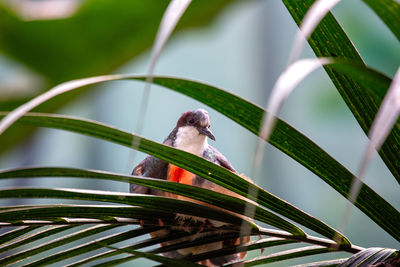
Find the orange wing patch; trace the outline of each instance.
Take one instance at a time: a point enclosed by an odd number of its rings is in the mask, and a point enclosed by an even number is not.
[[[190,172],[171,164],[169,166],[167,178],[170,181],[186,184],[191,185],[193,185],[193,183],[195,176],[194,174]]]

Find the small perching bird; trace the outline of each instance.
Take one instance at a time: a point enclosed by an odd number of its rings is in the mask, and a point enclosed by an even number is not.
[[[164,141],[163,144],[180,149],[204,158],[233,172],[237,172],[235,170],[224,156],[212,146],[208,144],[207,137],[215,141],[215,138],[210,129],[210,120],[208,112],[203,109],[184,112],[177,122],[176,126]],[[152,156],[148,156],[134,168],[132,175],[139,176],[156,178],[200,187],[237,197],[242,197],[225,188],[169,163]],[[230,239],[164,253],[165,256],[176,258],[183,258],[190,255],[195,255],[206,252],[248,242],[250,237],[237,238]],[[130,186],[130,192],[135,193],[156,195],[191,201],[205,205],[212,206],[202,202],[185,197],[132,184]],[[212,227],[221,227],[221,222],[209,221],[203,218],[195,218],[188,215],[176,214],[176,220],[177,226],[181,225],[183,231],[190,231],[186,226],[192,222],[199,222]],[[199,262],[209,266],[217,266],[243,258],[247,253],[235,253],[234,255],[222,256]],[[167,228],[150,234],[154,237],[159,237],[168,235],[171,231]],[[200,238],[202,227],[198,232]],[[159,220],[159,224],[163,225],[163,221]],[[166,242],[161,245],[171,245]]]

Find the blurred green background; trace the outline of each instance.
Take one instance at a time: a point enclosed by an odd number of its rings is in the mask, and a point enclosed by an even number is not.
[[[169,2],[152,0],[20,1],[29,4],[58,3],[57,12],[70,10],[71,14],[65,13],[65,18],[52,19],[43,17],[35,18],[34,6],[21,7],[11,0],[2,0],[0,6],[0,110],[9,110],[52,86],[71,79],[111,73],[145,74],[148,69],[151,46],[163,13]],[[287,63],[291,47],[297,27],[281,2],[256,0],[242,1],[203,0],[192,3],[165,48],[156,67],[155,74],[170,75],[199,80],[228,90],[261,106],[265,106],[270,90]],[[318,70],[303,81],[284,105],[281,117],[315,142],[355,174],[367,141],[366,137],[323,70]],[[129,161],[133,153],[128,149],[108,142],[66,132],[44,129],[32,129],[13,126],[0,140],[0,165],[2,169],[23,166],[66,166],[129,173],[136,164],[144,158],[144,153],[136,153],[134,162]],[[257,138],[237,124],[198,102],[161,87],[152,86],[142,136],[161,142],[173,128],[180,114],[190,109],[205,108],[210,112],[216,142],[211,143],[226,156],[239,173],[250,175]],[[346,204],[346,200],[304,167],[271,146],[267,146],[261,176],[254,178],[259,185],[320,219],[337,228]],[[54,112],[92,119],[133,132],[140,115],[139,110],[144,84],[139,82],[119,81],[88,88],[54,99],[36,110],[46,112]],[[332,11],[368,65],[392,77],[400,60],[399,43],[374,13],[363,3],[354,0],[341,3]],[[362,246],[399,247],[399,243],[382,230],[358,210],[354,209],[345,233],[354,244]],[[92,183],[78,179],[43,179],[0,181],[0,187],[21,186],[63,187],[109,190],[128,192],[126,184],[103,181]],[[368,170],[366,183],[395,207],[400,206],[397,184],[377,155]],[[269,266],[284,266],[305,262],[298,259]],[[149,266],[149,261],[135,261],[135,266]],[[307,44],[303,56],[314,57]],[[8,204],[21,204],[21,200],[9,200]],[[40,203],[36,199],[27,203]],[[327,258],[315,256],[314,260]]]

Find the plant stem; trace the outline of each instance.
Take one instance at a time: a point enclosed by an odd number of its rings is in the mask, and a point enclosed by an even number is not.
[[[328,239],[316,237],[308,235],[304,236],[295,236],[287,233],[287,232],[260,227],[258,232],[262,235],[285,238],[286,239],[297,240],[299,241],[331,248],[340,251],[344,251],[349,252],[354,254],[355,253],[359,252],[365,248],[359,246],[353,245],[351,244],[350,246],[346,245],[340,245],[333,241]]]

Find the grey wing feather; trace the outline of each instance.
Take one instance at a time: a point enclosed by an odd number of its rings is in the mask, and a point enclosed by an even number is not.
[[[226,158],[216,149],[210,145],[209,146],[209,147],[213,153],[215,157],[215,158],[213,161],[223,167],[233,172],[237,172],[236,171]]]
[[[167,175],[168,167],[168,163],[152,156],[147,156],[144,160],[135,167],[132,172],[132,175],[139,176],[155,178],[162,179],[166,179]],[[130,193],[148,194],[159,195],[161,191],[150,189],[150,188],[134,184],[130,184]]]

